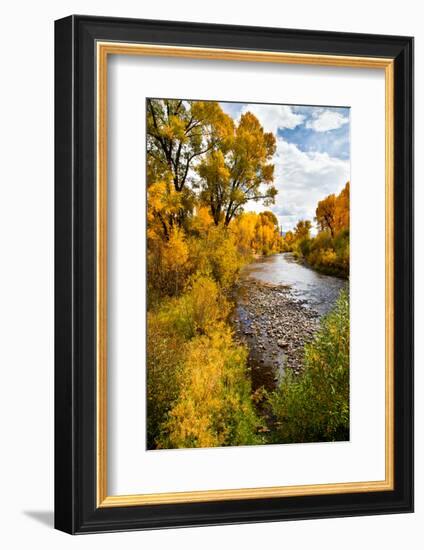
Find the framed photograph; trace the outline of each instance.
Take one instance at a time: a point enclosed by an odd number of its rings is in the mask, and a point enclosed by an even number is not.
[[[55,23],[55,527],[72,534],[80,533],[405,512],[413,511],[413,38],[404,37],[77,16],[70,16]]]

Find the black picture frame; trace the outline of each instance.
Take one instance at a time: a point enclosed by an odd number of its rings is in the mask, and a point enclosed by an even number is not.
[[[55,528],[72,534],[139,529],[241,523],[409,512],[413,511],[413,39],[409,37],[356,34],[300,30],[82,16],[74,15],[55,22]],[[98,508],[96,502],[96,162],[95,45],[98,40],[302,53],[342,56],[386,57],[394,60],[394,310],[395,316],[394,355],[394,491],[385,491],[223,501]]]

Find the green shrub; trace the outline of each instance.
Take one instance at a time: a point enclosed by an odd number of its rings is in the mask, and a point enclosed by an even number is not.
[[[346,291],[342,291],[333,311],[322,319],[321,326],[313,341],[305,346],[304,372],[296,376],[291,371],[287,371],[279,388],[269,396],[269,401],[275,424],[275,429],[272,436],[273,442],[280,443],[332,441],[349,439],[349,298]]]
[[[301,253],[303,257],[307,257],[310,252],[311,248],[311,243],[312,243],[311,239],[307,237],[308,238],[305,238],[300,241],[299,246]]]
[[[167,413],[178,396],[179,391],[178,382],[178,374],[183,358],[183,348],[185,341],[184,335],[173,327],[168,318],[162,313],[148,313],[147,322],[148,327],[147,338],[147,449],[156,448],[156,439],[159,433],[161,424],[165,421]]]

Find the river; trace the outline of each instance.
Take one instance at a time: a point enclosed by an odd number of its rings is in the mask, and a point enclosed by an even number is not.
[[[252,278],[262,282],[274,285],[287,285],[291,287],[292,293],[295,298],[302,302],[308,307],[316,311],[321,315],[327,313],[335,303],[341,289],[346,287],[346,281],[336,277],[321,274],[297,261],[292,253],[283,253],[264,257],[248,265],[242,270],[241,278]]]
[[[236,307],[233,319],[236,337],[247,346],[249,351],[248,364],[251,374],[253,391],[262,386],[268,389],[273,389],[283,375],[285,368],[291,368],[296,374],[302,371],[304,345],[313,338],[314,334],[319,327],[319,318],[332,308],[341,290],[348,285],[345,280],[319,273],[297,261],[291,253],[283,253],[261,258],[244,267],[241,272],[236,295]]]

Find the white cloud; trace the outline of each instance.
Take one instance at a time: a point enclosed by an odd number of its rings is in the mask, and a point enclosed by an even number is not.
[[[274,184],[278,191],[275,204],[270,207],[264,207],[262,203],[249,202],[246,206],[246,210],[260,212],[266,208],[272,210],[278,217],[284,231],[292,229],[299,219],[308,219],[313,221],[317,203],[329,194],[334,193],[338,194],[350,178],[350,160],[331,156],[328,152],[308,151],[302,151],[296,144],[288,142],[277,134],[278,129],[293,129],[301,125],[310,131],[323,132],[338,128],[349,122],[349,117],[337,111],[324,108],[314,108],[308,111],[296,112],[288,105],[280,105],[242,104],[238,103],[225,108],[237,121],[243,113],[250,111],[259,119],[265,131],[274,133],[277,138],[277,149],[274,157],[275,171]]]
[[[309,119],[305,125],[307,129],[312,129],[318,132],[324,132],[340,128],[343,125],[349,123],[349,118],[344,116],[340,113],[336,111],[324,110],[324,111],[316,113],[310,121]]]
[[[338,194],[350,178],[350,161],[330,156],[326,153],[301,151],[296,145],[288,142],[278,137],[276,154],[274,158],[275,168],[275,174],[274,183],[278,190],[275,204],[269,208],[277,215],[284,231],[292,229],[299,219],[306,219],[313,220],[317,203],[329,194],[334,193]],[[257,212],[263,211],[265,207],[261,204],[256,204],[252,202],[246,206],[248,210],[253,210]]]
[[[242,104],[234,102],[220,102],[220,105],[224,112],[229,115],[234,119],[238,119],[242,106]]]
[[[278,129],[293,129],[304,122],[305,117],[302,115],[294,112],[291,106],[285,105],[273,105],[267,104],[263,105],[259,104],[245,104],[242,109],[241,113],[243,114],[249,111],[257,117],[266,132],[272,132],[276,134]]]

